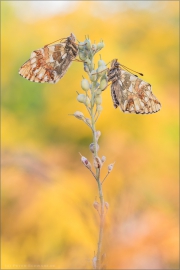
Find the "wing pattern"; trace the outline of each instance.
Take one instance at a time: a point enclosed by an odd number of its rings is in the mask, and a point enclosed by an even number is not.
[[[126,113],[146,114],[150,114],[158,112],[161,108],[161,104],[153,94],[151,88],[150,84],[140,79],[134,75],[120,68],[117,60],[113,60],[111,68],[108,72],[108,81],[112,81],[111,88],[111,93],[113,101],[114,107],[116,108],[119,106],[122,111]]]
[[[33,82],[44,83],[44,82],[49,83],[57,83],[64,75],[67,71],[72,61],[76,56],[78,51],[78,47],[74,42],[75,38],[72,33],[71,36],[67,38],[65,42],[59,43],[49,46],[47,45],[40,49],[36,50],[31,53],[30,59],[23,64],[19,70],[19,74],[23,77]]]

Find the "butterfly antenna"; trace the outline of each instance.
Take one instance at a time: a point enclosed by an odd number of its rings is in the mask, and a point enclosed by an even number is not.
[[[123,66],[122,66],[124,70],[125,70],[137,77],[139,76],[133,73],[129,70]]]
[[[65,39],[68,39],[66,38],[63,38],[59,39],[44,46],[45,47],[58,41],[60,41],[60,42]]]
[[[130,70],[142,76],[143,76],[143,74],[129,68],[121,64],[120,65],[128,71],[129,70]]]

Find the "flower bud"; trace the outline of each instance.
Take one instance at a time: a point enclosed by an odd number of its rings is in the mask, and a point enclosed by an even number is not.
[[[81,103],[86,103],[86,95],[82,94],[80,94],[77,96],[77,100]]]
[[[81,82],[81,86],[84,91],[88,91],[90,87],[90,85],[87,79],[83,79]]]
[[[101,136],[101,132],[100,131],[96,131],[96,138],[97,142],[100,136]]]
[[[107,74],[104,74],[101,78],[101,80],[106,79],[106,81],[108,81]]]
[[[112,164],[108,165],[108,173],[109,173],[113,170],[114,164],[113,162]]]
[[[89,68],[86,62],[84,62],[84,71],[88,73],[90,72]]]
[[[78,47],[79,51],[83,51],[85,47],[85,42],[79,42]]]
[[[103,253],[101,257],[101,263],[105,261],[104,260],[106,259],[106,253]],[[105,269],[105,267],[104,267],[100,269]]]
[[[93,80],[93,82],[97,80],[97,74],[96,70],[92,70],[90,74],[90,78],[92,82]]]
[[[94,63],[92,61],[91,64],[89,66],[91,70],[91,72],[94,68]]]
[[[102,92],[101,89],[97,89],[96,91],[96,95],[101,95]]]
[[[76,111],[73,115],[78,119],[82,120],[84,117],[83,113],[79,111]]]
[[[91,127],[91,120],[88,118],[85,119],[85,120],[87,124],[89,124]]]
[[[85,61],[89,66],[91,64],[91,60],[88,58],[87,57]]]
[[[92,44],[92,50],[95,52],[97,48],[97,45],[96,44]]]
[[[103,164],[106,160],[106,157],[104,156],[102,156],[101,160]]]
[[[90,151],[93,153],[95,152],[95,147],[94,143],[91,143],[89,146]],[[100,150],[99,149],[99,145],[97,143],[96,145],[96,151]]]
[[[83,61],[85,61],[87,57],[87,53],[84,51],[79,51],[79,58]]]
[[[108,84],[106,79],[102,79],[100,82],[100,86],[99,87],[101,91],[104,91],[106,88]]]
[[[103,110],[103,107],[101,105],[97,105],[96,108],[99,113]]]
[[[105,73],[106,75],[107,67],[103,65],[102,65],[100,67],[99,66],[97,70],[98,76],[102,77],[100,76],[103,76]]]
[[[81,156],[81,161],[87,168],[91,170],[91,163],[87,160],[88,159],[80,154]]]
[[[102,163],[100,158],[99,157],[95,157],[94,160],[94,167],[97,168],[101,168],[102,167]]]
[[[95,102],[97,105],[101,105],[102,101],[102,99],[101,95],[97,95],[95,98]]]
[[[98,212],[99,210],[99,202],[95,201],[94,200],[93,206]]]
[[[107,202],[105,202],[104,205],[107,210],[109,209],[109,203]]]
[[[102,41],[97,44],[97,49],[100,50],[105,46],[104,42]]]
[[[90,39],[86,39],[85,42],[86,45],[85,45],[88,50],[92,49],[91,48],[91,40]]]
[[[97,269],[97,257],[95,255],[92,260],[94,270],[95,269]]]
[[[88,164],[86,166],[90,171],[92,167],[90,162],[88,160]]]
[[[96,83],[95,87],[98,88],[98,86],[101,84],[97,82]]]
[[[104,61],[100,59],[98,62],[98,67],[102,66],[106,66],[106,63]]]
[[[86,97],[85,105],[88,106],[90,105],[90,101],[89,97]]]
[[[88,161],[86,157],[82,156],[81,155],[81,160],[84,165],[87,165],[88,163]]]

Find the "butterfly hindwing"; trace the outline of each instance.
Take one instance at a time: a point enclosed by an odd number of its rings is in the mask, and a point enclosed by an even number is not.
[[[63,42],[48,46],[48,45],[43,48],[36,50],[31,53],[30,59],[23,64],[18,73],[23,77],[31,81],[41,83],[47,82],[48,83],[55,83],[59,81],[63,77],[70,65],[73,59],[76,57],[78,50],[77,46],[74,44],[75,38],[73,34]]]
[[[111,93],[113,101],[114,107],[116,108],[119,106],[122,111],[126,113],[147,114],[155,113],[160,110],[161,106],[160,102],[157,99],[153,94],[151,88],[150,84],[142,80],[136,76],[120,68],[119,63],[117,61],[112,63],[112,67],[108,73],[108,81],[112,81],[111,88]]]

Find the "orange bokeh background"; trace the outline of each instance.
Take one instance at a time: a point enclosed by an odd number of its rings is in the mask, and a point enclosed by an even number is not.
[[[91,205],[98,194],[96,182],[80,161],[79,151],[92,162],[92,158],[88,146],[92,141],[91,132],[82,122],[68,115],[78,110],[86,113],[84,106],[76,101],[76,91],[81,92],[80,83],[82,76],[88,78],[81,63],[74,62],[63,79],[56,84],[38,84],[27,81],[18,75],[18,69],[29,57],[31,52],[58,38],[67,37],[72,31],[81,42],[88,34],[92,41],[98,43],[101,38],[105,41],[105,47],[101,52],[102,59],[107,62],[115,58],[127,66],[145,74],[144,80],[151,83],[154,93],[163,105],[161,111],[153,115],[129,115],[113,108],[109,87],[103,94],[103,111],[96,128],[101,130],[100,147],[100,155],[108,157],[101,174],[106,175],[108,163],[116,162],[114,169],[104,184],[104,198],[110,205],[106,218],[102,251],[106,253],[106,269],[179,269],[179,261],[178,186],[178,153],[179,143],[178,139],[179,83],[178,47],[179,15],[179,1],[149,1],[149,7],[141,7],[142,1],[132,1],[131,5],[124,1],[77,1],[71,10],[49,16],[32,15],[32,20],[25,20],[29,16],[28,1],[19,2],[19,9],[24,8],[23,18],[11,1],[2,1],[1,9],[2,21],[1,83],[2,87],[2,211],[2,269],[92,269],[92,257],[97,248],[99,220],[97,213]],[[98,54],[94,60],[100,59]],[[43,15],[43,0],[41,11]]]

